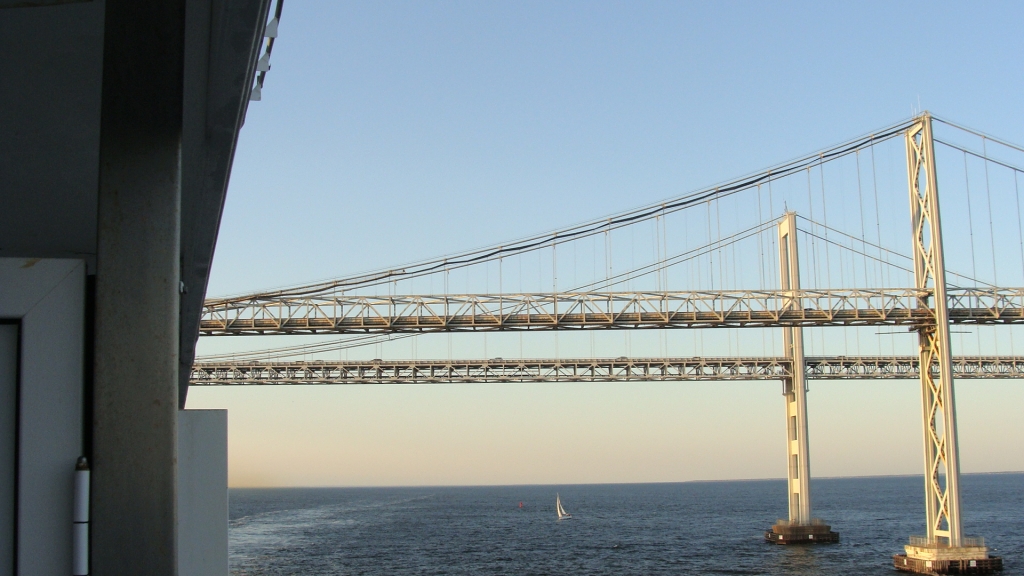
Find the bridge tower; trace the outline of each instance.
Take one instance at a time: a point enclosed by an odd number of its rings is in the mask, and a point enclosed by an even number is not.
[[[786,412],[789,520],[777,522],[765,535],[766,541],[781,544],[838,542],[839,534],[831,531],[830,526],[812,518],[811,512],[809,450],[804,349],[801,327],[788,326],[783,328],[784,352],[791,366],[791,375],[783,380],[783,394],[786,405]],[[800,290],[796,219],[796,212],[786,212],[778,227],[781,288],[783,292]],[[802,308],[800,298],[787,298],[780,309],[785,310]]]
[[[932,291],[931,303],[927,296],[918,301],[918,306],[933,309],[935,324],[918,327],[924,444],[926,536],[912,536],[904,554],[894,555],[894,566],[899,570],[923,573],[964,573],[1002,570],[1001,558],[989,556],[983,539],[965,537],[962,530],[959,484],[960,476],[951,349],[950,344],[948,306],[931,116],[925,111],[905,134],[913,241],[913,249],[916,289]]]

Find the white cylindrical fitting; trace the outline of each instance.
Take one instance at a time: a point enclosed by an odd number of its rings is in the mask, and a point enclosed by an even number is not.
[[[73,535],[73,576],[87,576],[89,572],[89,519],[90,471],[86,457],[80,457],[76,465],[74,486]]]
[[[75,477],[74,507],[73,522],[78,523],[89,521],[89,501],[90,479],[90,472],[87,461],[84,457],[80,457],[76,466]]]
[[[73,576],[88,576],[89,566],[89,552],[88,548],[89,536],[89,523],[73,523]]]

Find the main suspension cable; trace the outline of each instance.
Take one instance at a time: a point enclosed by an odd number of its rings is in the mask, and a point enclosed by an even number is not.
[[[354,276],[257,293],[207,300],[208,304],[227,304],[248,302],[255,300],[305,296],[368,287],[392,280],[410,278],[476,264],[506,256],[522,253],[612,230],[652,218],[659,214],[671,213],[754,188],[758,185],[794,174],[810,166],[837,159],[868,146],[899,136],[915,121],[911,119],[890,126],[880,131],[845,142],[816,153],[783,163],[774,167],[651,205],[576,225],[563,230],[535,235],[509,243],[472,250],[440,258],[416,262],[397,268],[373,271]]]

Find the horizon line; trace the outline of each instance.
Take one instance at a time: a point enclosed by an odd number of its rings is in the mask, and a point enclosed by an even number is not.
[[[393,488],[474,488],[497,487],[533,487],[556,486],[607,486],[708,483],[786,481],[787,477],[769,477],[767,478],[707,479],[696,480],[633,482],[590,482],[568,483],[534,483],[512,484],[417,484],[375,485],[302,485],[280,486],[228,486],[229,489],[370,489]],[[880,478],[901,478],[916,477],[923,478],[924,474],[878,474],[874,475],[830,476],[813,477],[812,480],[834,480]],[[1009,471],[974,472],[961,472],[961,476],[998,475],[1024,474],[1024,470],[1011,470]]]

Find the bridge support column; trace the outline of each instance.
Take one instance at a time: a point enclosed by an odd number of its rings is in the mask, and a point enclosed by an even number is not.
[[[779,520],[765,535],[766,541],[781,544],[838,542],[839,535],[829,526],[811,517],[809,449],[806,395],[805,366],[802,327],[783,327],[784,351],[791,364],[791,377],[783,379],[783,394],[786,404],[787,453],[789,514],[788,520]],[[783,292],[800,290],[795,213],[788,211],[779,224],[780,267]],[[784,309],[801,307],[799,299],[792,299],[784,304]]]
[[[186,0],[135,2],[131,0],[106,0],[99,154],[99,191],[95,312],[91,474],[90,574],[102,576],[122,575],[177,576],[177,444],[181,245],[181,138],[183,123],[183,70]]]
[[[926,536],[912,536],[904,554],[894,555],[894,565],[898,570],[923,573],[983,573],[1002,569],[1001,559],[989,556],[983,539],[964,537],[960,515],[959,470],[957,436],[944,262],[931,117],[925,112],[905,135],[912,224],[916,288],[933,292],[932,303],[926,297],[919,300],[918,307],[933,308],[935,324],[919,328],[920,371],[924,441]]]

